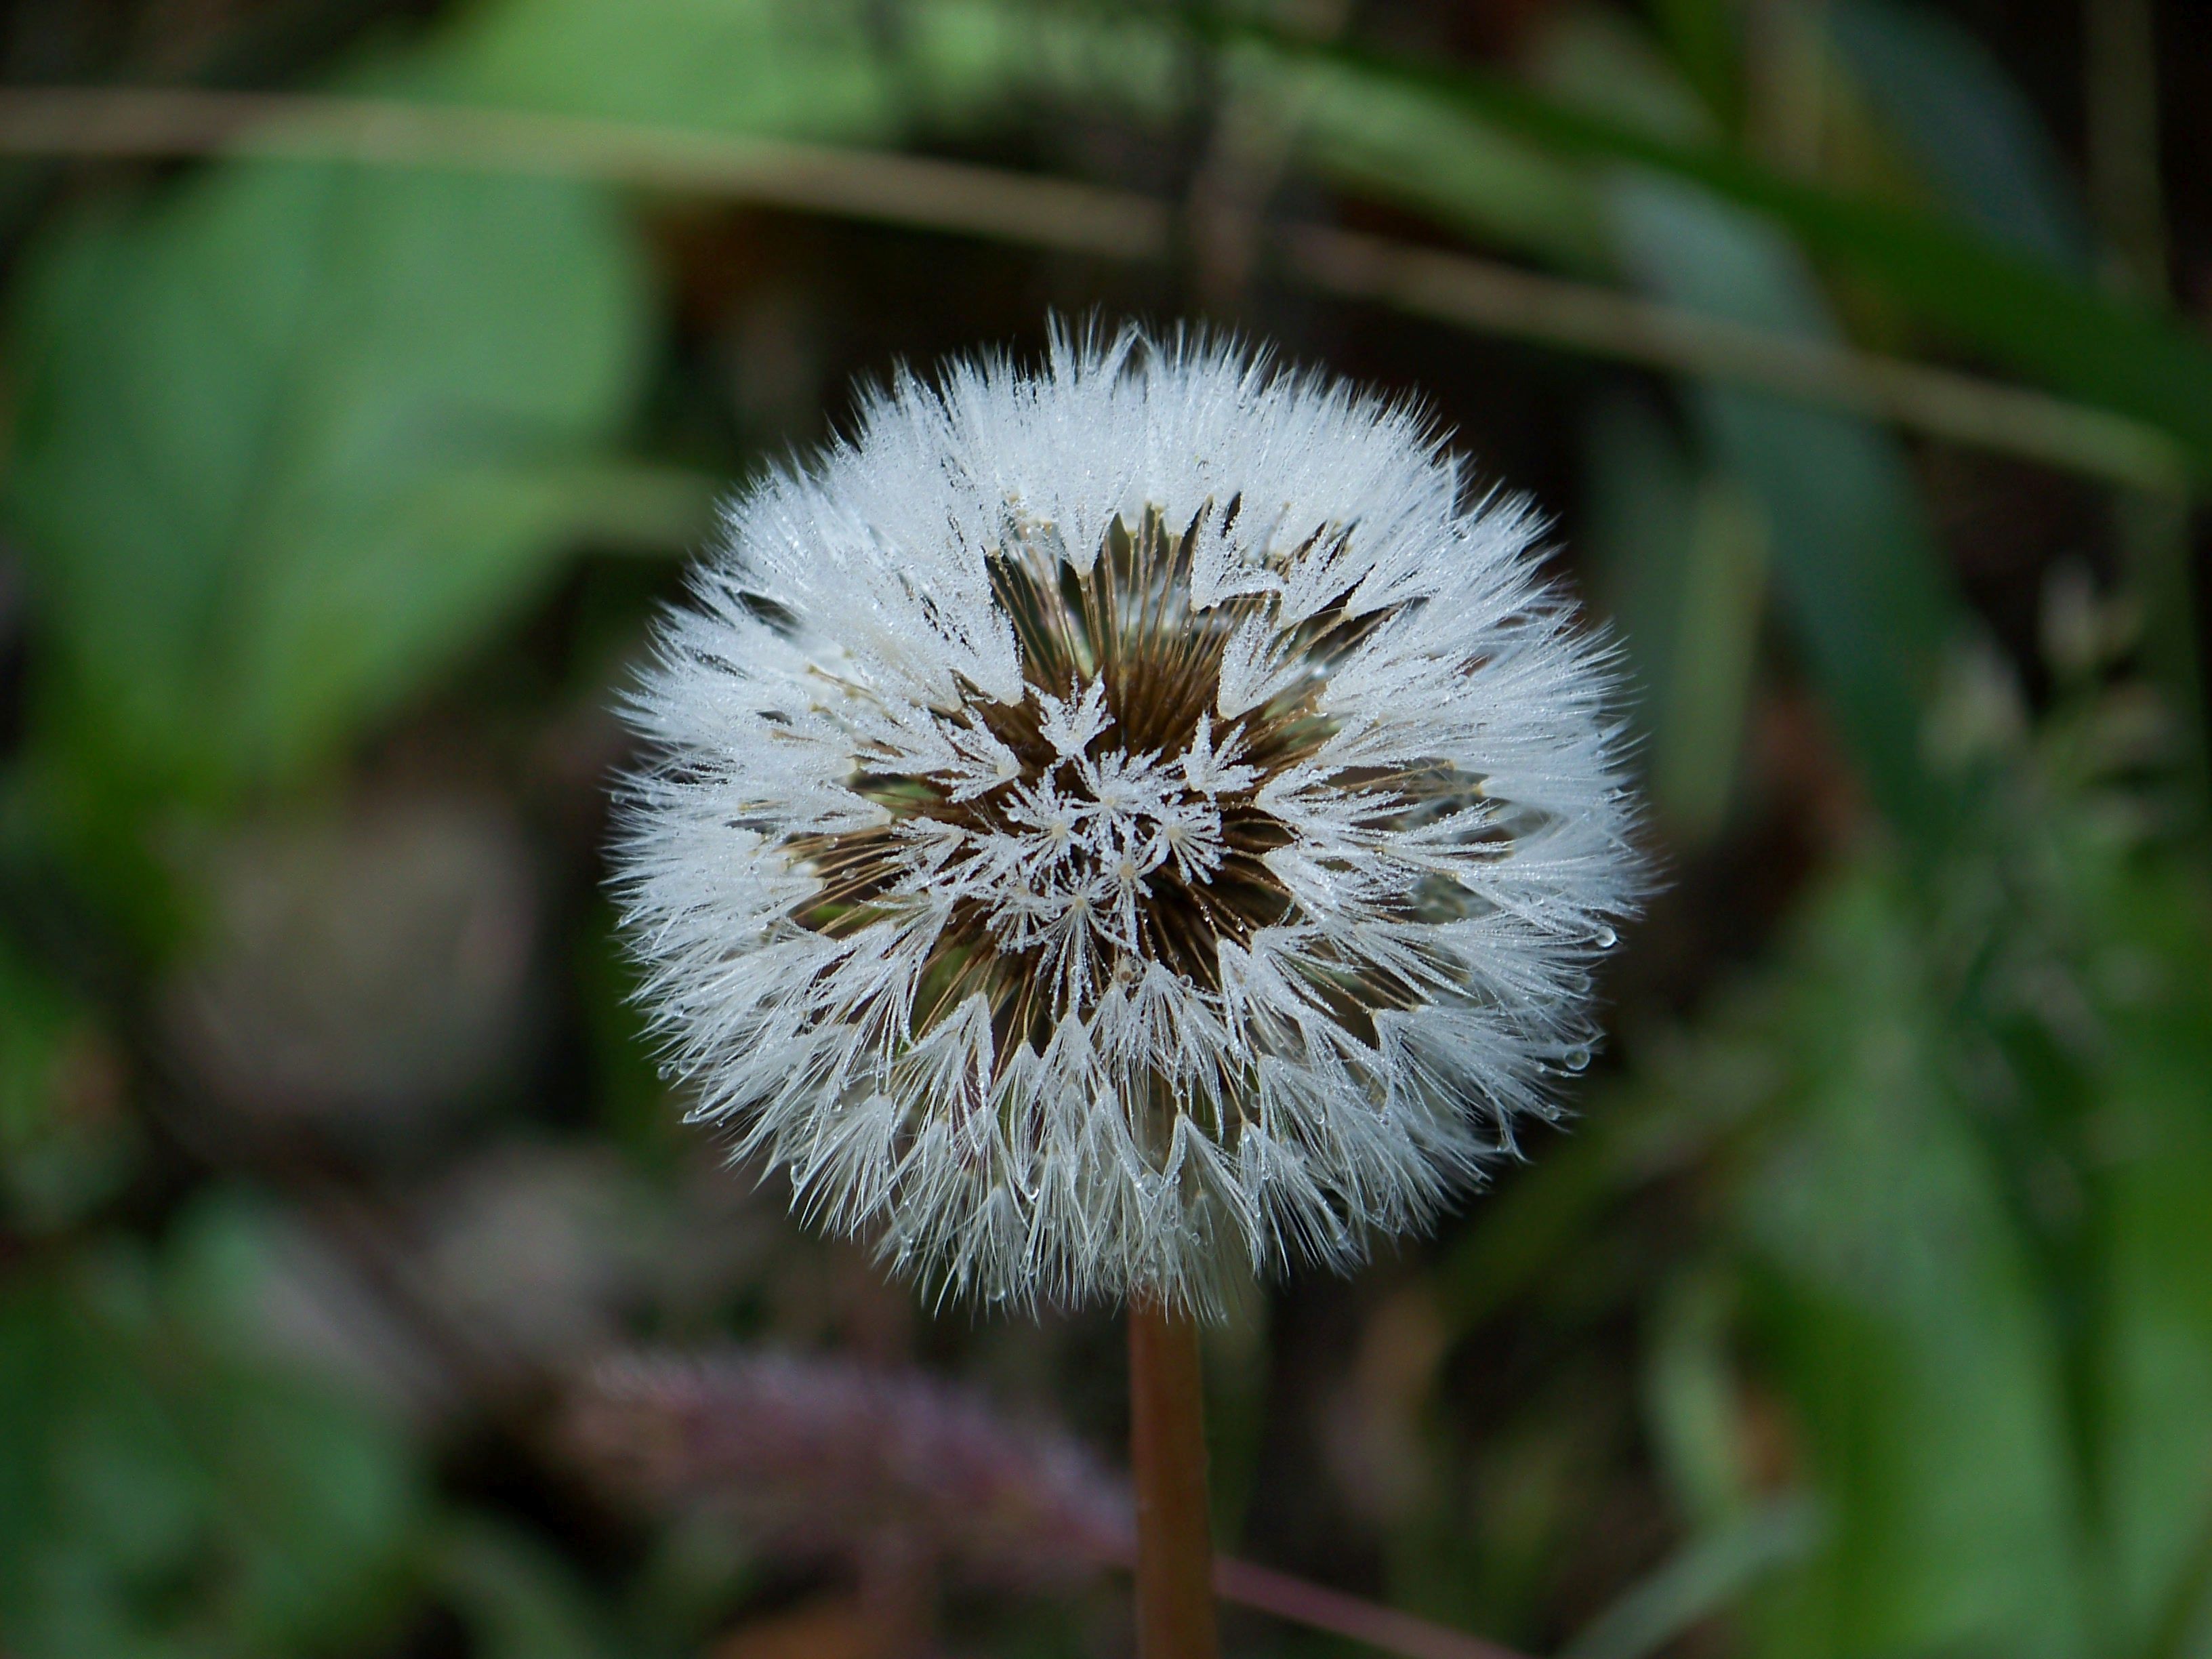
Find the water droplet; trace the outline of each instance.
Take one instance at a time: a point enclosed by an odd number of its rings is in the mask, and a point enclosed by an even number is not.
[[[1611,950],[1618,943],[1618,936],[1612,926],[1601,924],[1595,934],[1594,942],[1600,950]]]
[[[1577,1045],[1567,1050],[1563,1055],[1561,1062],[1566,1070],[1571,1073],[1583,1072],[1590,1063],[1592,1057],[1590,1049],[1587,1046]]]

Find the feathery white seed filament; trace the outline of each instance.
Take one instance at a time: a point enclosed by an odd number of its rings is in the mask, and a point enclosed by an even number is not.
[[[1638,884],[1605,653],[1536,571],[1525,507],[1466,500],[1460,469],[1419,416],[1223,343],[1123,333],[1107,344],[1057,335],[1040,373],[992,361],[953,365],[935,386],[903,376],[811,470],[773,475],[729,510],[725,551],[704,567],[629,710],[654,755],[629,799],[617,876],[655,1026],[707,1118],[790,1176],[799,1206],[835,1228],[878,1230],[890,1260],[952,1291],[1019,1302],[1144,1293],[1212,1313],[1224,1261],[1355,1262],[1372,1235],[1424,1225],[1589,1053],[1589,971]]]

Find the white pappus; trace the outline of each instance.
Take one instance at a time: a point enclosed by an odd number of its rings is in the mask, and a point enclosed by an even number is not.
[[[890,1261],[949,1292],[1017,1303],[1142,1295],[1204,1314],[1218,1311],[1224,1261],[1354,1263],[1375,1236],[1423,1226],[1589,1055],[1590,969],[1641,884],[1607,649],[1538,571],[1527,506],[1469,494],[1462,468],[1422,415],[1224,342],[1126,331],[1109,339],[1057,333],[1038,370],[994,359],[954,363],[933,384],[902,374],[814,465],[775,472],[739,500],[627,708],[652,757],[627,787],[616,878],[653,1025],[706,1119],[789,1177],[798,1206],[833,1228],[877,1232]]]

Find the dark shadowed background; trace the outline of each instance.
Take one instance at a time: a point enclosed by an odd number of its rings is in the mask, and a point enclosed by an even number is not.
[[[2212,923],[2203,655],[2212,416],[2212,11],[2185,0],[15,0],[0,28],[0,1654],[9,1659],[629,1659],[1117,1655],[1130,1639],[1115,1547],[1124,1403],[1113,1316],[939,1311],[793,1221],[656,1077],[602,887],[607,783],[629,755],[614,703],[720,493],[849,420],[853,380],[983,343],[1035,350],[1050,313],[1228,322],[1306,362],[1422,398],[1490,483],[1534,495],[1557,523],[1558,568],[1625,640],[1664,890],[1609,964],[1613,1030],[1565,1133],[1540,1127],[1462,1212],[1352,1279],[1254,1287],[1208,1350],[1218,1537],[1231,1554],[1525,1650],[1576,1659],[2183,1659],[2212,1654]],[[1350,1644],[1237,1612],[1235,1653],[1348,1656]]]

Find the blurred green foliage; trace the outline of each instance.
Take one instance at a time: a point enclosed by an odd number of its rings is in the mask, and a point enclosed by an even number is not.
[[[300,779],[542,591],[611,463],[605,449],[633,410],[651,313],[633,234],[599,194],[563,184],[264,163],[216,170],[149,203],[95,200],[49,228],[17,281],[20,398],[7,504],[40,589],[50,656],[35,695],[33,775],[54,817],[84,848],[113,838],[173,796],[213,804]]]
[[[0,1305],[0,1408],[9,1428],[0,1445],[0,1583],[11,1644],[24,1652],[145,1655],[286,1654],[320,1649],[389,1622],[406,1540],[423,1498],[419,1465],[392,1431],[329,1395],[225,1351],[220,1317],[226,1241],[208,1232],[204,1217],[183,1221],[161,1260],[114,1239],[13,1272]]]
[[[1046,303],[1183,311],[1203,284],[1186,264],[1152,273],[479,170],[209,160],[146,177],[10,167],[0,657],[18,660],[0,751],[0,1649],[14,1659],[139,1655],[762,1653],[793,1601],[843,1593],[690,1523],[610,1514],[550,1443],[545,1394],[611,1347],[739,1335],[961,1364],[1111,1439],[1110,1331],[1095,1317],[1024,1329],[928,1325],[849,1251],[807,1240],[683,1134],[638,1034],[594,882],[613,701],[680,545],[699,536],[698,491],[842,416],[842,373],[1037,328]],[[1587,586],[1624,638],[1661,842],[1680,885],[1620,957],[1621,1040],[1573,1138],[1541,1147],[1441,1237],[1356,1284],[1261,1292],[1214,1357],[1223,1530],[1249,1549],[1538,1650],[1855,1658],[2212,1655],[2212,915],[2185,504],[2124,502],[1705,375],[1630,376],[1285,300],[1270,289],[1260,276],[1224,301],[1296,355],[1419,382],[1497,468],[1555,481]],[[1025,0],[490,0],[405,9],[270,70],[270,83],[842,144],[921,147],[1170,194],[1403,223],[1681,307],[1806,339],[1978,358],[2157,428],[2212,473],[2212,354],[2201,319],[2102,284],[2097,213],[2017,70],[1951,12],[1909,0],[1481,7],[1476,63],[1444,6],[1107,5]],[[532,915],[489,908],[403,998],[363,997],[362,1055],[421,1037],[374,1012],[512,984],[535,1058],[474,1118],[409,1117],[404,1135],[332,1137],[284,1087],[314,1056],[215,1066],[225,1032],[270,1030],[195,991],[211,939],[291,936],[224,904],[405,930],[405,872],[337,850],[257,887],[216,879],[266,835],[422,797],[502,804]],[[973,1651],[1093,1652],[1119,1638],[1096,1608],[953,1607],[945,1615]],[[349,937],[296,972],[391,957]],[[1318,1650],[1257,1624],[1234,1632],[1250,1652]],[[855,1614],[837,1651],[899,1650]]]

